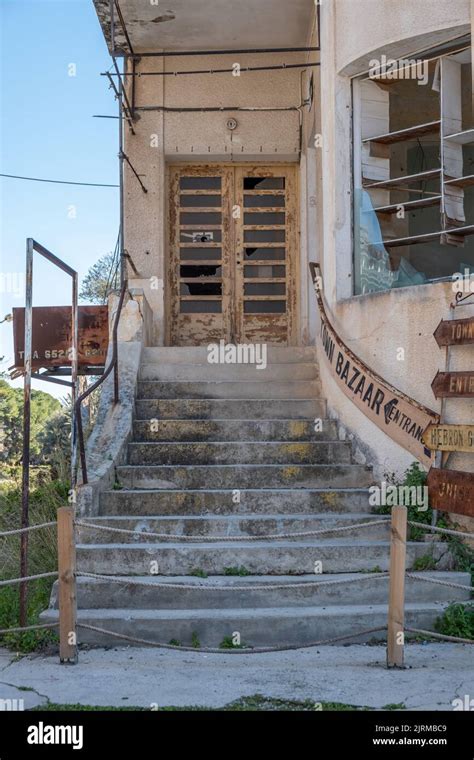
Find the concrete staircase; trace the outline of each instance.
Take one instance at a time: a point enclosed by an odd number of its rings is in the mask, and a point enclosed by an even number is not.
[[[127,464],[117,468],[117,488],[102,494],[99,517],[89,518],[95,527],[80,530],[77,557],[78,571],[120,577],[121,583],[85,578],[78,579],[78,614],[80,622],[158,642],[178,641],[183,645],[218,646],[238,631],[242,643],[252,646],[302,644],[386,625],[388,583],[375,575],[389,566],[389,524],[322,536],[264,541],[257,537],[353,525],[377,519],[370,512],[367,488],[373,480],[371,469],[353,461],[350,442],[338,440],[335,423],[327,419],[314,348],[269,348],[268,367],[259,371],[255,366],[207,364],[207,348],[145,348],[139,383],[133,441],[129,444]],[[468,592],[408,579],[407,584],[406,625],[430,629],[449,601],[469,598]],[[469,584],[469,574],[448,572],[451,561],[444,542],[408,543],[407,565],[430,552],[439,562],[435,577]],[[81,629],[80,642],[117,645],[119,640]],[[149,531],[200,539],[193,541],[143,539]],[[318,587],[304,582],[343,579],[348,583]],[[131,536],[99,530],[105,525],[133,530]],[[57,617],[56,589],[44,620]],[[139,587],[128,584],[130,577],[141,580]],[[322,419],[322,430],[315,429],[316,419]],[[192,588],[178,589],[176,583],[184,583]],[[314,574],[320,561],[323,574]]]

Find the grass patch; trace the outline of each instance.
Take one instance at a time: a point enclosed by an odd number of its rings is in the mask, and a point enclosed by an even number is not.
[[[203,569],[199,568],[193,568],[190,573],[191,577],[192,576],[203,578],[207,578],[209,576],[208,575]]]
[[[223,637],[223,641],[219,644],[219,648],[224,649],[243,649],[248,647],[244,643],[238,644],[234,643],[233,637],[229,635]]]
[[[224,568],[224,576],[249,576],[252,574],[245,566],[241,565],[242,566],[233,566]]]
[[[326,711],[367,711],[373,708],[356,706],[335,702],[316,702],[310,699],[302,700],[289,700],[267,697],[260,694],[240,698],[219,708],[212,708],[194,705],[181,707],[173,706],[158,707],[155,712],[179,711],[177,712],[198,711],[292,711],[296,712],[305,711],[317,712]],[[152,708],[127,706],[119,707],[101,707],[77,704],[66,704],[50,703],[45,706],[36,707],[31,710],[36,712],[47,711],[57,712],[76,711],[124,711],[149,712]],[[390,705],[382,709],[404,709],[404,705]]]
[[[453,603],[449,605],[442,615],[437,620],[435,624],[435,630],[441,634],[474,640],[474,604]]]
[[[415,559],[413,563],[413,571],[428,571],[436,569],[437,563],[431,554],[428,553],[424,555]]]

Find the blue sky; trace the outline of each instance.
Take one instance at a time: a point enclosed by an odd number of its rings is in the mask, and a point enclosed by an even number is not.
[[[118,183],[118,120],[93,118],[94,114],[117,115],[117,106],[106,78],[99,75],[112,65],[91,0],[0,0],[0,173],[85,182]],[[22,181],[0,177],[0,279],[0,320],[15,306],[24,306],[24,289],[19,293],[5,292],[7,284],[21,284],[25,266],[25,239],[33,237],[76,269],[81,279],[97,259],[114,248],[118,230],[118,190],[113,188],[89,188]],[[70,303],[70,278],[37,256],[34,263],[34,305],[65,305]],[[13,363],[12,324],[0,324],[0,356],[6,356],[0,367],[3,371]],[[62,397],[66,389],[34,381],[34,387]],[[70,76],[71,64],[75,64],[76,76]]]

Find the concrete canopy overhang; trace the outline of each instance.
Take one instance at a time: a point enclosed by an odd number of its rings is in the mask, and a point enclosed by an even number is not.
[[[119,17],[121,13],[134,54],[141,54],[159,51],[187,51],[298,47],[307,45],[315,10],[314,0],[222,0],[162,0],[158,3],[148,0],[115,0],[114,17],[115,53],[130,53]],[[93,0],[109,50],[112,53],[111,24],[111,0]]]

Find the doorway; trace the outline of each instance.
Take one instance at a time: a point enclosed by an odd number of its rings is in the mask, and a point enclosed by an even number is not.
[[[174,346],[192,346],[218,342],[295,345],[297,333],[298,232],[297,221],[297,171],[294,165],[222,165],[171,165],[169,172],[169,203],[170,235],[168,277],[168,342]]]

